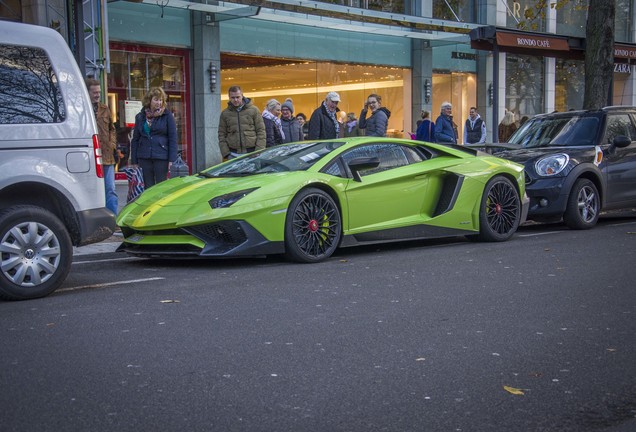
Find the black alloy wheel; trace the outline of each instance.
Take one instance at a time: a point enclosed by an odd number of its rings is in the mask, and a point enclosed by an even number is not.
[[[487,183],[482,198],[480,212],[480,231],[477,239],[484,241],[504,241],[509,239],[517,229],[520,223],[521,213],[521,204],[518,192],[513,183],[505,177],[501,176],[496,176]]]
[[[319,189],[313,188],[301,190],[294,198],[290,204],[287,214],[285,229],[285,243],[286,255],[291,259],[298,262],[311,263],[319,262],[331,256],[338,246],[341,236],[341,218],[339,210],[336,204],[329,194]]]

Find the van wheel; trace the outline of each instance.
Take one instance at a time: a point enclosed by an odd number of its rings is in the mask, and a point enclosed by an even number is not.
[[[31,299],[45,296],[56,290],[66,279],[72,263],[72,245],[70,237],[63,223],[52,213],[40,207],[24,205],[11,207],[0,211],[0,297],[9,300],[18,300]]]

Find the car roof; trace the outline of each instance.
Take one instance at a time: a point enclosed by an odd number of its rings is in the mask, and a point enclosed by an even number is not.
[[[534,117],[540,118],[547,117],[563,117],[586,116],[591,116],[611,112],[623,112],[630,111],[636,114],[636,107],[632,106],[610,106],[604,107],[600,109],[588,110],[573,110],[560,112],[556,111],[549,113],[539,114]]]

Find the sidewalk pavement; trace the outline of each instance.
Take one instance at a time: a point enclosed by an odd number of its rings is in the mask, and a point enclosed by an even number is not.
[[[101,242],[79,247],[73,247],[73,255],[77,256],[93,254],[97,254],[114,252],[121,243],[123,238],[121,232],[116,232],[113,236]],[[119,205],[118,207],[120,211],[125,206],[127,198],[128,188],[127,180],[116,180],[116,189],[118,196]]]

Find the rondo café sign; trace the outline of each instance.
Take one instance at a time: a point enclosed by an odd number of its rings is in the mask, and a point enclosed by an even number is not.
[[[569,51],[569,46],[567,40],[562,38],[552,37],[514,33],[497,32],[496,36],[497,44],[503,46],[519,48],[536,49],[563,51]]]

